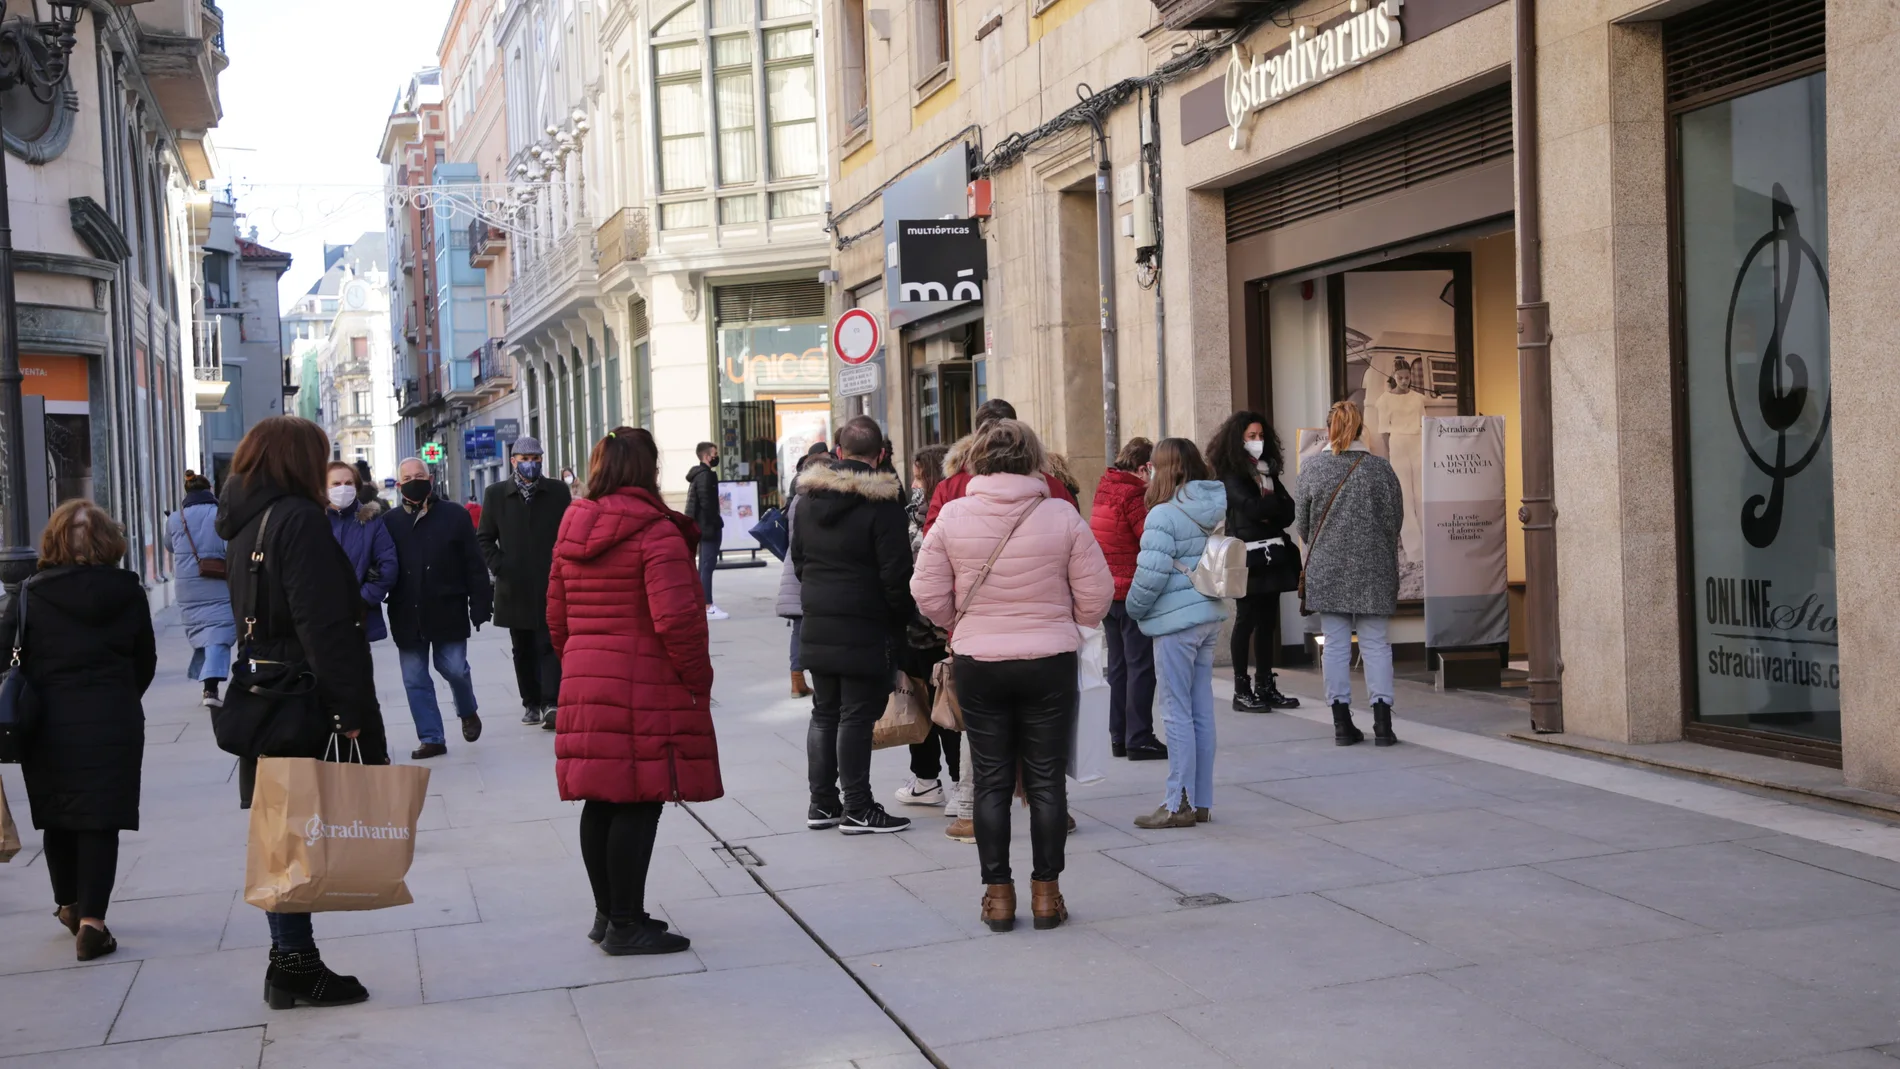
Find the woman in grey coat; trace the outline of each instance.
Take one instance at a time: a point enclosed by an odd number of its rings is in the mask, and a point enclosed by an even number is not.
[[[1396,607],[1399,582],[1397,556],[1404,509],[1400,483],[1388,460],[1371,454],[1361,439],[1364,419],[1355,403],[1341,400],[1328,413],[1328,450],[1302,463],[1296,493],[1296,531],[1307,549],[1303,606],[1322,617],[1324,684],[1333,713],[1336,745],[1345,746],[1364,741],[1350,717],[1352,635],[1357,631],[1365,677],[1374,712],[1375,746],[1389,746],[1398,742],[1390,726],[1394,685],[1388,622]]]
[[[784,560],[776,603],[776,615],[788,620],[791,628],[790,661],[791,696],[795,698],[811,697],[811,690],[805,678],[799,655],[803,611],[801,586],[788,551]],[[795,478],[792,496],[786,502],[785,513],[788,542],[800,499],[797,495]],[[802,471],[808,458],[801,458],[799,466]]]
[[[202,575],[201,559],[223,564],[227,545],[214,528],[219,503],[207,478],[189,470],[185,476],[186,495],[179,509],[170,514],[167,523],[167,544],[174,556],[177,596],[188,638],[194,649],[188,675],[203,684],[203,706],[221,708],[220,685],[229,674],[232,648],[237,636],[226,579]]]

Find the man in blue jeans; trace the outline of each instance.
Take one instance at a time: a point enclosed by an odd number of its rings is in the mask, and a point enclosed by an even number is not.
[[[398,648],[406,692],[420,745],[411,755],[416,760],[447,753],[443,721],[430,671],[430,663],[449,683],[465,742],[475,742],[482,730],[466,652],[470,631],[491,619],[493,589],[476,541],[476,530],[464,508],[437,495],[429,468],[417,457],[403,460],[399,470],[400,507],[383,518],[397,549],[399,575],[390,596],[390,634]]]
[[[700,534],[698,563],[708,620],[726,620],[729,615],[718,608],[712,594],[713,575],[719,556],[723,524],[718,491],[718,450],[712,442],[702,442],[695,448],[699,463],[687,473],[689,489],[684,513],[697,524]]]

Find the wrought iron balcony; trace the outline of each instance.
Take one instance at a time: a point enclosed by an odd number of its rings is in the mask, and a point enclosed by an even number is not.
[[[475,355],[477,360],[476,383],[481,394],[492,396],[506,392],[514,386],[514,361],[505,354],[503,338],[489,338]]]
[[[488,268],[495,264],[499,256],[507,247],[507,235],[501,230],[477,218],[469,224],[467,241],[470,266],[477,268]]]

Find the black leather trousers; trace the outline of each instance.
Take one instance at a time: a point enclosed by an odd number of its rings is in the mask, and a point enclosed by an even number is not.
[[[970,743],[975,789],[973,820],[984,884],[1012,883],[1010,868],[1011,807],[1019,769],[1030,812],[1034,880],[1054,881],[1064,869],[1067,815],[1065,775],[1077,703],[1077,655],[1068,653],[1030,660],[980,661],[958,655],[954,660],[956,686]]]

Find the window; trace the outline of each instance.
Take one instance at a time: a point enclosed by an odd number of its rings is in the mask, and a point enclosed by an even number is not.
[[[660,225],[662,230],[668,230],[704,227],[708,225],[709,217],[707,202],[702,199],[673,203],[663,203],[660,207]]]
[[[759,200],[755,194],[738,195],[719,199],[719,222],[723,225],[755,223],[760,221]]]
[[[757,180],[756,84],[753,72],[751,38],[743,35],[715,38],[714,47],[716,71],[714,81],[716,120],[719,136],[719,180],[722,185],[747,184]]]
[[[752,0],[712,0],[712,25],[714,29],[722,29],[737,26],[744,26],[749,22]]]
[[[864,0],[842,0],[842,15],[839,78],[841,113],[844,117],[847,136],[868,127],[868,87]]]
[[[817,215],[823,211],[822,199],[819,190],[814,188],[774,192],[769,195],[771,217],[776,219],[800,216]]]
[[[764,0],[764,19],[774,19],[810,15],[813,10],[812,0]]]
[[[704,97],[701,79],[701,47],[696,41],[654,48],[659,118],[661,192],[704,188],[706,184]]]
[[[368,346],[369,340],[366,335],[357,335],[351,337],[351,356],[353,360],[366,360],[368,356]]]
[[[678,9],[660,23],[654,31],[654,37],[660,37],[692,33],[696,33],[702,28],[697,0]]]
[[[357,390],[353,392],[352,407],[352,413],[361,416],[367,416],[371,414],[371,396],[369,390]]]
[[[771,176],[774,180],[817,176],[820,164],[813,54],[813,29],[809,26],[770,30],[765,34],[767,98]]]
[[[608,430],[622,425],[622,401],[619,354],[611,328],[604,332],[604,346],[606,357],[604,362],[606,422]]]
[[[915,0],[909,5],[913,19],[913,82],[918,91],[927,93],[948,80],[948,66],[950,57],[948,0]]]

